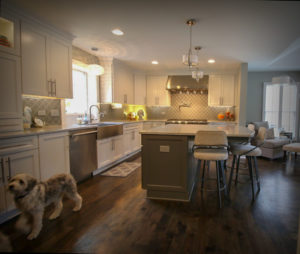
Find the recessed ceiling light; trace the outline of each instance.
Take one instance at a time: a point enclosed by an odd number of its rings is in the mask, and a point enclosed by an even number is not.
[[[154,61],[153,59],[152,64],[156,65],[160,63],[159,62],[155,60]]]
[[[215,60],[214,59],[210,59],[209,58],[208,63],[215,63]]]
[[[124,32],[117,28],[115,29],[113,29],[112,32],[114,34],[120,36],[124,34]]]

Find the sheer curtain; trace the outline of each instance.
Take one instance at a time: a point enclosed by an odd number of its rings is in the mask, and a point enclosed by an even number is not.
[[[298,136],[297,130],[298,128],[299,112],[298,92],[298,88],[299,84],[296,83],[292,84],[280,84],[264,83],[264,92],[263,115],[263,120],[269,122],[270,127],[274,127],[278,133],[282,130],[288,132],[292,132],[294,137]]]

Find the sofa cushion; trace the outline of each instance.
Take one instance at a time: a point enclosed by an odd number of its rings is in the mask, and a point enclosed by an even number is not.
[[[264,121],[260,122],[253,122],[254,126],[255,126],[255,130],[259,131],[257,130],[261,127],[266,127],[264,128],[269,129],[269,126],[268,121]]]
[[[266,139],[263,145],[262,146],[262,147],[269,148],[278,148],[283,146],[284,145],[289,143],[289,139],[285,138],[276,138],[272,139]]]
[[[274,128],[269,128],[271,129],[267,129],[266,132],[266,137],[264,138],[269,139],[274,139]]]

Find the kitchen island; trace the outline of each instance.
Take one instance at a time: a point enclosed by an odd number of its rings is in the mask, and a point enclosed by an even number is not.
[[[183,201],[189,201],[193,190],[196,179],[196,167],[197,161],[194,159],[192,149],[194,142],[194,138],[198,130],[209,131],[225,131],[229,142],[243,142],[248,140],[254,133],[245,127],[231,124],[226,125],[216,125],[170,124],[147,130],[141,131],[142,139],[142,188],[147,189],[147,197],[153,199],[159,199]]]

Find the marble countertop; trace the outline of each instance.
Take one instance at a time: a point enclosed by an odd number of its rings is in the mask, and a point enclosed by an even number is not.
[[[112,123],[129,124],[158,121],[166,121],[164,120],[145,120],[139,121],[121,120],[117,121],[111,120],[109,121],[104,121],[100,123],[91,124],[85,125],[71,124],[73,125],[59,125],[47,126],[40,128],[35,128],[25,129],[22,131],[16,131],[0,133],[0,139],[10,138],[17,137],[27,136],[40,135],[58,132],[67,131],[72,131],[76,130],[87,129],[96,128],[97,124],[106,123]]]
[[[254,132],[243,126],[235,125],[229,124],[231,125],[213,125],[209,124],[205,125],[183,124],[169,124],[167,125],[161,126],[153,128],[148,130],[144,130],[140,131],[141,134],[145,134],[168,135],[183,135],[194,136],[197,132],[201,130],[206,131],[225,131],[228,137],[250,137],[254,135]]]

